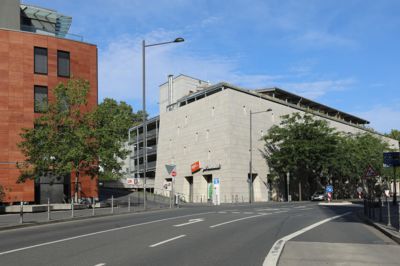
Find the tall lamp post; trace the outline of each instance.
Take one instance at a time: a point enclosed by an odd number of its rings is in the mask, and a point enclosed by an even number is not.
[[[252,203],[253,199],[253,184],[252,159],[252,149],[253,151],[252,144],[252,116],[255,114],[270,112],[273,110],[270,108],[268,109],[263,111],[253,112],[250,109],[250,149],[249,147],[250,152],[249,169],[249,173],[250,173],[248,178],[249,188],[249,203]]]
[[[145,40],[142,41],[142,85],[143,103],[142,101],[143,109],[143,157],[143,162],[144,166],[143,168],[144,174],[143,179],[144,201],[144,209],[146,209],[146,182],[147,160],[147,128],[146,105],[146,80],[145,70],[146,72],[145,63],[145,49],[148,47],[156,46],[174,43],[184,42],[184,39],[179,37],[172,41],[158,43],[148,44],[145,43]]]

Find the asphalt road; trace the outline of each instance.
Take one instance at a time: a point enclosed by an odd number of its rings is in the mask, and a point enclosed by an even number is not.
[[[384,236],[355,218],[358,207],[342,207],[320,206],[315,203],[303,203],[270,203],[247,205],[228,205],[216,207],[191,207],[169,210],[113,216],[17,229],[0,232],[0,265],[85,265],[89,266],[112,265],[262,265],[269,251],[277,240],[324,219],[346,213],[350,213],[341,218],[322,225],[297,237],[294,241],[331,241],[343,242],[343,238],[352,239],[362,243],[371,243],[394,244]]]

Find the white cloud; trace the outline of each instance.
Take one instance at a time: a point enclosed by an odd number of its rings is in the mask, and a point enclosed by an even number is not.
[[[390,132],[391,129],[400,129],[400,111],[398,107],[394,106],[376,106],[371,109],[367,111],[361,112],[355,114],[366,119],[371,122],[370,126],[379,131],[385,133]]]
[[[347,47],[351,48],[356,46],[358,44],[355,40],[341,36],[332,34],[321,30],[310,31],[300,32],[297,36],[293,38],[292,42],[310,47],[328,47],[332,46],[341,47]]]
[[[355,84],[355,80],[350,78],[346,79],[332,80],[321,80],[306,82],[282,83],[283,87],[295,93],[310,99],[316,99],[324,95],[329,92],[336,91],[342,91],[347,89]]]

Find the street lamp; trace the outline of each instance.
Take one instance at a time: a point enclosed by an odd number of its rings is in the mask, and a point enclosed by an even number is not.
[[[267,108],[269,109],[263,111],[253,112],[250,109],[250,151],[249,170],[249,176],[248,180],[249,186],[249,203],[252,203],[253,199],[253,181],[252,162],[252,115],[262,113],[271,112],[272,110],[271,108]]]
[[[143,159],[144,167],[143,186],[144,192],[144,209],[146,209],[146,182],[147,160],[147,127],[146,106],[146,88],[145,77],[146,79],[145,72],[145,49],[148,47],[163,45],[173,43],[185,42],[183,38],[179,37],[172,41],[158,43],[150,44],[146,44],[144,39],[142,42],[142,85],[143,103],[142,101],[143,109],[143,137],[144,155]]]

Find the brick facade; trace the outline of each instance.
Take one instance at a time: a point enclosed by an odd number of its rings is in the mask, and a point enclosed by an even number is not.
[[[19,172],[14,163],[25,160],[16,144],[20,141],[21,128],[31,128],[35,117],[39,115],[34,113],[34,85],[47,86],[49,101],[54,99],[52,89],[61,82],[65,82],[68,78],[58,77],[57,72],[57,50],[70,52],[70,67],[71,77],[82,78],[89,81],[91,86],[88,98],[89,107],[91,108],[97,105],[98,100],[97,67],[97,47],[91,44],[32,33],[0,29],[0,184],[4,189],[6,194],[3,201],[9,203],[22,201],[35,202],[34,182],[29,180],[24,183],[17,184]],[[34,74],[34,47],[48,48],[48,75]],[[98,198],[97,179],[80,176],[82,195]],[[72,185],[74,180],[70,180]]]

